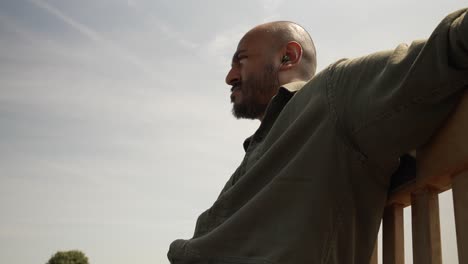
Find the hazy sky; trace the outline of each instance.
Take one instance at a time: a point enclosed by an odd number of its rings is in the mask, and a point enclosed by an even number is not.
[[[88,256],[91,264],[167,263],[166,254],[170,242],[178,238],[191,238],[197,215],[212,205],[225,182],[243,158],[242,140],[254,132],[259,122],[233,119],[230,112],[229,88],[223,81],[237,42],[246,31],[257,24],[273,20],[290,20],[298,22],[308,29],[316,43],[320,70],[339,58],[360,56],[375,51],[394,48],[400,43],[427,37],[445,15],[463,7],[460,0],[327,1],[261,0],[238,1],[100,0],[0,0],[0,263],[44,263],[58,250],[80,249]],[[450,196],[449,192],[441,199],[444,263],[456,263]]]

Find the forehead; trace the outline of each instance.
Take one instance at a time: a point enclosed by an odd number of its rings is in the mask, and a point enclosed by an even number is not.
[[[271,45],[271,36],[266,31],[257,29],[253,29],[244,35],[238,44],[236,54],[237,52],[246,51],[259,51],[264,50]]]

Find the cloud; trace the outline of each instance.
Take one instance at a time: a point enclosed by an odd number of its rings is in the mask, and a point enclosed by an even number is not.
[[[263,10],[266,15],[265,19],[263,20],[264,22],[273,20],[281,15],[279,13],[279,8],[280,6],[283,2],[283,0],[261,0],[260,2],[263,8]]]
[[[145,62],[140,59],[122,48],[111,41],[107,39],[97,32],[81,23],[80,23],[64,13],[52,5],[42,0],[30,0],[31,3],[44,10],[56,17],[76,30],[93,41],[97,43],[103,47],[107,50],[112,52],[116,54],[125,60],[131,63],[147,74],[149,76],[153,78],[155,70],[149,65]]]
[[[135,0],[127,0],[127,5],[130,7],[135,8],[136,6],[136,4]]]
[[[1,25],[8,31],[18,35],[30,41],[34,41],[33,40],[30,36],[31,35],[30,32],[28,32],[22,29],[15,23],[9,18],[1,14],[0,15],[0,25]]]
[[[247,27],[246,25],[240,25],[232,29],[220,32],[215,35],[205,44],[205,49],[201,52],[209,52],[205,55],[210,57],[210,60],[214,59],[217,66],[223,66],[221,67],[215,67],[218,69],[222,69],[223,73],[227,69],[230,64],[232,56],[236,49],[237,44],[244,34],[245,34]]]
[[[154,17],[152,18],[153,20],[154,24],[161,32],[168,39],[176,41],[177,44],[187,49],[194,49],[200,46],[196,43],[186,38],[184,38],[182,33],[174,29],[171,25],[166,22],[161,20]]]

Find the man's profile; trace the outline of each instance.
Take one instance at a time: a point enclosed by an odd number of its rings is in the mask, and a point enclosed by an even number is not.
[[[260,119],[261,123],[257,131],[244,142],[245,157],[228,181],[213,205],[198,218],[193,239],[172,242],[168,255],[172,264],[209,263],[213,264],[230,263],[369,263],[387,196],[391,175],[399,167],[399,156],[424,144],[449,114],[468,85],[468,18],[464,9],[445,17],[427,41],[416,41],[409,45],[400,45],[394,50],[375,53],[361,58],[340,60],[317,74],[314,43],[306,30],[292,22],[281,21],[262,24],[247,32],[240,41],[232,59],[231,67],[225,81],[231,88],[232,112],[238,118]]]
[[[315,75],[316,63],[315,48],[312,39],[304,29],[295,23],[283,21],[264,24],[256,27],[250,31],[242,38],[232,59],[231,69],[226,76],[226,83],[231,86],[231,100],[233,104],[233,114],[238,118],[262,119],[270,99],[275,95],[282,84],[294,81],[308,81]]]

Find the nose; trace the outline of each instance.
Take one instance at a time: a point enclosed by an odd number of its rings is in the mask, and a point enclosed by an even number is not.
[[[238,67],[231,67],[231,68],[227,74],[225,80],[225,82],[229,85],[234,85],[240,81],[240,74],[238,69],[236,68]]]

